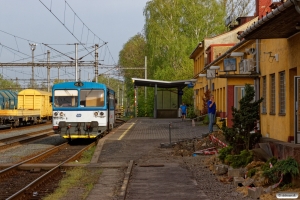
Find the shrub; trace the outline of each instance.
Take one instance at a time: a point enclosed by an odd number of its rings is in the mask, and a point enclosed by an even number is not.
[[[244,150],[243,149],[239,155],[227,155],[225,159],[225,163],[226,162],[232,166],[234,168],[244,167],[245,166],[253,160],[253,153],[250,151]]]
[[[232,146],[228,146],[223,148],[219,151],[219,159],[223,162],[224,162],[227,155],[230,155],[233,148]]]
[[[249,170],[247,174],[248,177],[250,177],[254,176],[257,171],[257,169],[255,168],[253,168]]]
[[[269,181],[269,183],[276,183],[280,181],[281,176],[283,176],[283,180],[281,184],[282,186],[291,182],[291,178],[299,175],[299,167],[297,161],[290,157],[289,158],[285,160],[281,160],[275,163],[272,168],[267,168],[266,165],[261,169],[264,169],[263,174]],[[270,163],[265,163],[268,164]]]

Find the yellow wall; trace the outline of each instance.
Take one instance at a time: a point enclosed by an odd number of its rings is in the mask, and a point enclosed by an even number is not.
[[[291,58],[289,51],[293,51],[291,47],[294,46],[294,50],[298,50],[299,52],[299,48],[293,44],[298,42],[294,38],[289,41],[286,39],[277,39],[261,40],[260,63],[261,78],[260,83],[260,91],[263,90],[263,86],[262,79],[265,75],[266,79],[266,113],[261,113],[261,131],[263,136],[269,137],[283,141],[288,141],[288,136],[294,136],[294,104],[293,106],[294,98],[294,78],[296,71],[291,68],[296,67],[290,64],[299,62],[299,57]],[[279,91],[280,93],[279,86],[280,86],[279,79],[279,73],[283,71],[285,72],[285,114],[279,114]],[[270,99],[271,89],[270,77],[271,73],[275,75],[275,114],[270,113],[271,105]],[[274,59],[275,54],[278,54],[278,61]],[[262,92],[261,93],[262,98]]]

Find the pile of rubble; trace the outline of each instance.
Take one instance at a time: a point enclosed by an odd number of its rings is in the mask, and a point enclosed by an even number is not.
[[[178,141],[175,146],[174,148],[175,152],[175,155],[188,156],[195,156],[199,154],[209,155],[213,155],[218,153],[218,149],[222,148],[226,146],[227,146],[224,135],[223,135],[221,131],[216,131],[202,138],[196,138]]]
[[[255,161],[253,161],[243,168],[235,169],[229,166],[222,163],[219,159],[217,154],[220,149],[227,146],[224,135],[221,131],[217,131],[202,138],[197,138],[186,140],[178,141],[175,146],[174,151],[175,155],[179,155],[184,157],[188,156],[209,155],[204,163],[217,177],[220,182],[233,184],[237,189],[241,193],[254,199],[259,199],[257,198],[268,200],[272,199],[276,199],[276,194],[279,190],[278,186],[282,180],[274,185],[269,185],[268,180],[263,177],[262,173],[261,166],[266,163],[259,158],[264,155],[260,152],[262,152],[262,148],[254,152],[255,156]],[[248,172],[251,170],[256,172],[252,177],[248,177]],[[298,187],[298,189],[291,189],[288,191],[296,191],[300,192]]]

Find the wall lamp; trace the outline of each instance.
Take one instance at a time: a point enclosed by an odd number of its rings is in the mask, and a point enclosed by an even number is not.
[[[244,54],[244,52],[233,52],[229,55],[232,57],[242,57]]]
[[[272,52],[264,52],[264,54],[269,54],[269,62],[273,62],[274,58],[275,60],[276,61],[278,62],[279,60],[279,55],[277,54],[272,55]]]
[[[215,70],[219,70],[220,68],[220,66],[210,66],[210,69]]]

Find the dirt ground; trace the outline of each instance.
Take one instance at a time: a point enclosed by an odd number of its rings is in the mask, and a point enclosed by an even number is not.
[[[187,169],[192,173],[193,177],[197,182],[199,187],[210,199],[234,200],[248,200],[253,199],[247,196],[248,188],[246,187],[239,187],[237,188],[233,186],[233,180],[227,176],[227,174],[219,176],[214,174],[212,170],[214,164],[219,164],[220,162],[216,155],[212,155],[194,154],[201,150],[209,148],[217,148],[221,145],[211,141],[208,136],[202,139],[198,138],[181,141],[178,141],[176,145],[172,148],[165,148],[155,147],[148,150],[144,153],[140,152],[134,159],[136,164],[155,163],[154,161],[159,161],[165,163],[179,163],[182,167]],[[262,200],[276,200],[276,193],[283,191],[286,192],[296,192],[300,194],[300,187],[283,189],[277,187],[267,194],[262,194],[260,198]],[[87,182],[81,182],[74,188],[70,190],[66,196],[70,199],[75,200],[80,199],[84,199],[80,194],[85,192],[84,185],[91,184]],[[123,142],[122,144],[112,142],[111,148],[115,149],[117,145],[122,145],[127,149],[129,144]],[[224,142],[223,135],[215,131],[214,136]],[[108,148],[104,153],[111,154]],[[259,165],[259,163],[250,163],[254,166]],[[262,176],[258,175],[255,178],[257,180]],[[130,146],[135,145],[130,143]],[[140,146],[139,149],[143,149]],[[266,189],[264,185],[264,189]]]
[[[227,199],[226,194],[230,191],[233,193],[238,192],[239,199],[242,195],[243,199],[248,198],[248,187],[240,187],[234,188],[232,182],[233,180],[227,176],[227,174],[219,176],[214,174],[213,167],[216,164],[222,164],[217,157],[217,154],[209,155],[194,154],[194,152],[201,152],[201,150],[209,148],[211,152],[216,149],[220,148],[221,145],[216,142],[212,142],[209,137],[207,137],[200,139],[195,139],[178,142],[174,148],[172,153],[176,156],[182,156],[185,161],[186,165],[196,178],[201,184],[201,180],[205,179],[206,181],[212,179],[216,183],[204,183],[203,189],[206,189],[206,185],[209,184],[213,185],[215,187],[219,187],[220,191],[216,191],[211,187],[205,192],[211,197],[215,197],[212,199],[218,199],[219,195],[224,197],[219,199]],[[267,193],[263,192],[263,193],[260,197],[261,200],[271,200],[276,199],[276,193],[283,192],[294,192],[300,194],[300,181],[299,176],[294,182],[292,187],[281,188],[279,187],[274,188],[271,192]],[[262,189],[267,189],[269,185],[264,182],[265,181],[262,177],[262,171],[256,173],[256,175],[252,177],[255,181],[256,185],[254,186],[260,186],[264,188]],[[265,163],[261,161],[254,161],[246,167],[250,169],[254,167],[260,168],[258,167],[261,165]],[[213,135],[221,141],[226,143],[224,137],[221,132],[214,132]],[[210,178],[207,174],[213,174]],[[202,173],[207,173],[205,175]],[[222,183],[221,185],[218,183]]]

